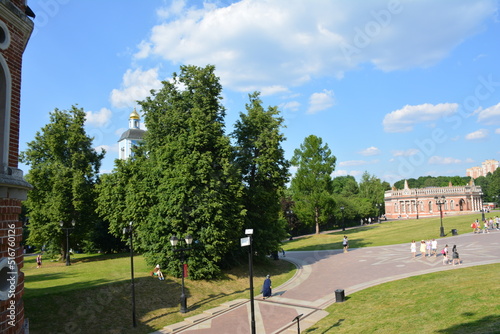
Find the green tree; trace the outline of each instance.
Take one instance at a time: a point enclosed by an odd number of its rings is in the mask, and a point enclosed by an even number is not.
[[[163,83],[163,87],[158,91],[153,91],[152,96],[143,101],[139,102],[145,115],[145,123],[148,129],[144,139],[144,152],[147,152],[147,157],[142,164],[142,178],[145,182],[144,199],[149,211],[147,218],[138,222],[137,236],[146,252],[145,257],[150,265],[158,263],[172,273],[180,273],[180,261],[170,245],[169,238],[175,234],[181,241],[186,234],[191,234],[194,240],[193,250],[189,252],[188,262],[190,270],[190,277],[196,279],[217,277],[220,273],[221,265],[231,258],[239,247],[239,240],[243,233],[242,224],[245,211],[241,205],[242,183],[234,163],[234,159],[229,137],[224,134],[224,123],[225,111],[221,103],[222,88],[212,66],[201,68],[193,66],[181,66],[180,74],[174,73],[171,81]]]
[[[123,228],[132,223],[134,230],[139,223],[147,220],[151,204],[146,189],[147,186],[144,175],[147,171],[141,168],[145,163],[145,159],[141,149],[134,147],[134,155],[127,160],[115,159],[115,168],[112,173],[102,175],[99,182],[96,187],[98,195],[96,212],[108,223],[108,229],[115,237],[119,238],[128,243],[129,239],[128,235],[123,235]],[[142,250],[142,243],[136,243],[134,247],[138,250]]]
[[[338,176],[333,179],[332,187],[334,194],[339,194],[345,197],[351,197],[356,196],[359,192],[359,187],[357,182],[353,176],[348,175],[346,176]]]
[[[376,204],[384,202],[384,194],[386,187],[382,181],[378,178],[373,175],[370,175],[366,170],[362,176],[361,180],[359,184],[359,196],[368,200],[371,206],[375,207]]]
[[[31,167],[25,179],[35,187],[29,193],[25,204],[28,209],[30,234],[27,240],[28,244],[37,246],[48,245],[61,251],[64,259],[66,248],[64,234],[59,224],[61,220],[68,225],[73,219],[76,223],[71,239],[71,247],[75,247],[80,241],[88,239],[97,218],[95,214],[95,184],[98,179],[99,168],[105,152],[97,153],[92,147],[92,138],[87,136],[84,129],[85,113],[82,109],[74,107],[67,111],[56,109],[50,113],[50,123],[43,127],[41,131],[36,133],[35,139],[27,144],[28,148],[20,154],[20,161]]]
[[[250,103],[246,104],[246,114],[240,112],[240,118],[235,125],[235,130],[232,135],[236,142],[236,165],[242,174],[244,189],[243,203],[247,213],[245,220],[245,227],[254,229],[253,241],[255,250],[259,254],[264,255],[278,250],[282,240],[286,237],[286,222],[281,212],[280,198],[283,196],[283,192],[289,176],[289,163],[284,157],[284,151],[281,144],[285,139],[280,130],[283,125],[283,120],[277,107],[270,107],[265,111],[257,91],[249,95]]]
[[[316,234],[319,234],[320,228],[320,224],[326,222],[334,207],[333,199],[331,195],[332,191],[332,183],[331,174],[335,170],[336,158],[331,152],[327,144],[323,144],[322,139],[313,135],[306,137],[303,144],[301,144],[299,149],[295,149],[294,154],[291,160],[291,165],[297,167],[297,171],[291,182],[291,189],[293,193],[297,214],[302,221],[307,224],[315,224]]]

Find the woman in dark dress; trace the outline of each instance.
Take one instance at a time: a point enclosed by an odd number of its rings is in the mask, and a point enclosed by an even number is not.
[[[270,279],[270,275],[267,275],[262,288],[263,299],[270,297],[272,294],[272,284]]]

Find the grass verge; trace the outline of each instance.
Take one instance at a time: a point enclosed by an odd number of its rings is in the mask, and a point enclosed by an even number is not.
[[[30,334],[59,333],[150,333],[170,324],[182,321],[186,317],[193,316],[230,300],[249,297],[248,267],[242,266],[225,272],[221,279],[212,281],[197,281],[185,280],[185,286],[188,297],[189,312],[183,315],[179,311],[179,299],[181,291],[181,279],[166,277],[163,282],[148,276],[150,271],[141,255],[135,256],[134,261],[137,328],[132,328],[132,318],[130,272],[130,259],[127,254],[109,255],[77,255],[72,260],[72,265],[67,267],[64,263],[45,261],[41,269],[36,269],[35,257],[26,257],[24,270],[25,276],[25,313],[30,322]],[[292,277],[296,268],[288,262],[280,260],[254,266],[254,294],[258,295],[266,273],[272,275],[273,285],[278,286]]]
[[[500,287],[498,283],[500,264],[492,264],[481,266],[464,268],[412,277],[375,286],[349,295],[346,302],[333,304],[325,310],[331,314],[303,332],[312,334],[339,333],[436,333],[472,334],[500,333]]]
[[[342,249],[342,239],[345,234],[349,239],[349,247],[354,248],[380,246],[404,243],[410,244],[411,240],[426,240],[434,238],[440,238],[440,217],[434,218],[400,220],[385,222],[378,224],[367,225],[341,231],[301,237],[291,241],[286,242],[283,247],[287,251],[300,251]],[[443,225],[445,229],[446,237],[452,236],[451,229],[456,229],[459,233],[468,233],[472,231],[470,225],[476,218],[480,218],[480,215],[475,214],[471,215],[449,216],[443,218]]]

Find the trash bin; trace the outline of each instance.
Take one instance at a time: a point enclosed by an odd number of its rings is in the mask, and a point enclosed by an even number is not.
[[[339,289],[335,290],[335,295],[336,301],[337,303],[346,301],[345,300],[345,293],[343,289]]]
[[[457,229],[452,229],[451,231],[453,236],[459,235],[458,234],[458,233]]]

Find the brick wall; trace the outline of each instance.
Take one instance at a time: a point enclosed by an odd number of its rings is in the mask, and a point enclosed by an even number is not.
[[[4,94],[6,98],[5,105],[0,105],[0,111],[7,117],[7,110],[10,110],[10,117],[6,118],[9,125],[8,139],[9,143],[8,147],[2,147],[3,152],[7,149],[6,156],[0,169],[0,296],[0,333],[11,334],[25,334],[24,323],[24,306],[22,298],[24,291],[23,256],[22,239],[22,224],[19,220],[22,202],[26,197],[30,186],[23,178],[23,173],[18,168],[21,90],[22,57],[27,43],[33,29],[33,23],[25,14],[25,0],[0,0],[0,20],[7,28],[10,42],[7,47],[0,48],[0,53],[7,67],[2,70],[8,74],[6,82],[4,77],[0,88],[10,92],[10,96]]]

